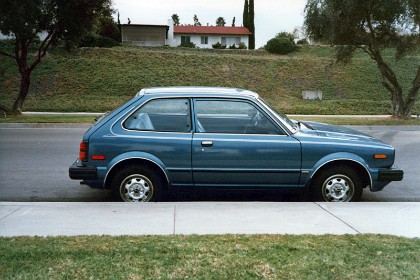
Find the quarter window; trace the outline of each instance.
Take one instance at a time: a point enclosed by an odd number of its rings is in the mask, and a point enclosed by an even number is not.
[[[281,134],[277,127],[258,109],[253,105],[247,102],[243,101],[213,100],[198,100],[196,103],[196,110],[197,114],[196,121],[196,131],[203,133],[217,133],[240,134]]]
[[[188,99],[157,99],[148,102],[133,113],[124,123],[124,127],[128,129],[137,130],[171,132],[190,132],[191,128],[190,107]]]

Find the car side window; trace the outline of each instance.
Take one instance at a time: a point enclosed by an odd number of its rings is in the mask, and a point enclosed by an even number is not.
[[[146,103],[127,118],[123,125],[127,129],[147,131],[174,132],[191,132],[190,104],[188,99],[182,98],[175,98],[169,99],[158,99],[152,100]]]
[[[257,108],[253,105],[245,101],[217,100],[197,100],[195,104],[196,118],[196,132],[239,134],[282,134],[276,126]]]

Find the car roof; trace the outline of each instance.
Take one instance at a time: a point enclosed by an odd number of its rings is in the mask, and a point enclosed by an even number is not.
[[[230,95],[240,96],[247,97],[258,98],[259,96],[257,93],[247,90],[235,88],[221,87],[200,87],[189,86],[185,87],[165,87],[145,88],[138,92],[136,96],[140,96],[150,94],[181,94],[191,96],[200,96],[207,95],[211,96]]]

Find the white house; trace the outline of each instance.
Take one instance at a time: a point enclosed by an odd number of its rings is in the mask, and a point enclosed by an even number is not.
[[[165,45],[174,46],[178,46],[182,43],[187,42],[191,42],[200,48],[212,48],[213,44],[219,43],[228,47],[234,45],[238,47],[240,43],[244,43],[248,47],[250,31],[246,27],[206,26],[198,26],[186,25],[174,26],[171,18],[166,25],[129,24],[123,24],[121,27],[122,39],[122,43],[144,46],[161,46]]]
[[[197,47],[202,48],[212,48],[212,44],[220,43],[228,47],[234,45],[237,47],[243,42],[248,48],[249,40],[249,35],[252,34],[247,28],[243,27],[209,26],[189,26],[181,25],[179,26],[174,26],[174,40],[171,45],[173,46],[177,46],[185,42],[190,42],[194,43]]]

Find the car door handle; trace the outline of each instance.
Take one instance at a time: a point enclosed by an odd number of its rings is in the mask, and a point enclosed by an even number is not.
[[[213,145],[213,141],[202,141],[201,144],[202,147],[212,147]]]

